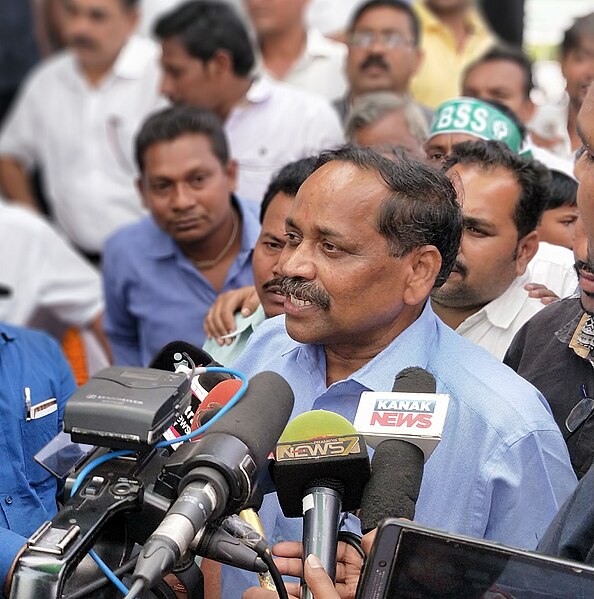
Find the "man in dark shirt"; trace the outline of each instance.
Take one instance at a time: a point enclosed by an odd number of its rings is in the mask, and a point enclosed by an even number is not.
[[[577,198],[583,225],[577,227],[574,247],[575,265],[579,283],[579,294],[551,305],[528,321],[515,337],[503,361],[538,388],[549,402],[556,421],[566,440],[574,469],[578,477],[583,477],[591,465],[594,457],[594,398],[594,344],[594,88],[591,86],[578,117],[578,129],[583,145],[575,170],[579,183]]]

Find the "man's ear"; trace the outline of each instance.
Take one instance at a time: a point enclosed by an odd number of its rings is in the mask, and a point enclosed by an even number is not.
[[[239,172],[238,162],[235,160],[229,160],[224,168],[228,179],[229,179],[230,189],[232,193],[236,192],[238,177],[238,170]]]
[[[226,50],[222,49],[218,49],[213,54],[211,58],[205,63],[208,74],[212,77],[219,79],[227,73],[233,72],[233,59],[230,53]]]
[[[142,175],[140,177],[136,178],[135,182],[136,188],[141,198],[143,206],[148,209],[150,209],[148,202],[146,198],[146,189],[144,179]]]
[[[523,275],[526,271],[528,264],[538,251],[539,243],[538,231],[534,230],[522,238],[518,243],[516,261],[516,275],[519,276]]]
[[[408,255],[411,260],[408,283],[404,291],[403,298],[404,303],[408,305],[415,306],[425,301],[430,294],[441,268],[442,262],[441,255],[435,246],[431,245],[427,245],[414,250]]]

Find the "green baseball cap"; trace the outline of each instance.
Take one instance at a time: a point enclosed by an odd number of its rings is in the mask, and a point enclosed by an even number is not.
[[[515,153],[525,155],[525,149],[522,145],[522,135],[515,123],[506,115],[493,106],[478,99],[466,97],[459,97],[446,101],[437,107],[430,129],[428,140],[440,134],[459,133],[464,133],[480,139],[487,140],[502,141]]]

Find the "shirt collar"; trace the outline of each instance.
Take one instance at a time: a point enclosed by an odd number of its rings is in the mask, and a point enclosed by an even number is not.
[[[259,73],[255,78],[247,92],[245,99],[248,103],[260,104],[266,101],[273,95],[273,83],[269,77],[263,73]]]
[[[179,246],[171,236],[162,231],[152,217],[149,217],[149,224],[154,231],[150,248],[148,249],[147,253],[155,258],[169,258],[174,256],[183,254]],[[250,211],[245,209],[240,200],[234,195],[232,195],[232,204],[239,212],[242,218],[241,253],[247,252],[252,250],[257,240],[259,227],[255,224],[257,219]]]
[[[330,40],[326,37],[316,28],[309,28],[306,33],[306,43],[304,55],[312,58],[323,57],[323,58],[327,57],[331,58],[335,56],[336,52],[335,46],[337,43]]]
[[[0,349],[16,339],[16,331],[14,327],[9,327],[4,323],[0,322]]]
[[[429,348],[433,346],[434,339],[437,334],[438,320],[427,300],[420,316],[408,327],[390,343],[390,345],[361,368],[347,378],[370,390],[383,390],[392,388],[395,376],[405,368],[415,366],[429,370]],[[311,345],[294,342],[294,345],[284,352],[282,356],[295,352],[297,364],[310,375],[317,369],[325,378],[325,357],[322,345]],[[419,344],[419,338],[424,341]]]
[[[152,41],[133,34],[123,47],[118,56],[113,66],[112,72],[117,77],[125,79],[137,79],[141,78],[145,71],[148,63],[156,59],[158,55],[158,50]]]
[[[416,11],[422,26],[423,30],[427,31],[431,30],[436,31],[449,31],[445,26],[426,6],[424,0],[417,0],[413,6]],[[484,21],[476,9],[470,9],[467,14],[467,30],[470,35],[480,35],[488,31]]]
[[[529,277],[526,273],[516,278],[505,292],[497,298],[488,303],[480,310],[466,319],[463,324],[468,324],[485,316],[493,326],[502,329],[508,329],[522,309],[524,304],[528,297],[528,292],[524,289],[524,285],[530,282]]]
[[[577,300],[579,308],[575,316],[573,317],[554,333],[560,342],[569,346],[579,357],[593,361],[594,359],[594,318],[583,311],[579,302],[579,293],[569,298],[572,300]]]
[[[244,316],[238,313],[235,318],[235,324],[236,328],[232,335],[233,338],[240,336],[241,334],[249,329],[255,330],[260,324],[266,320],[266,316],[262,305],[260,304],[253,314],[248,316]]]

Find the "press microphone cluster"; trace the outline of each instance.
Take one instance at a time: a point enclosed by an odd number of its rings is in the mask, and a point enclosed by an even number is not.
[[[173,569],[175,562],[187,551],[195,537],[208,522],[241,510],[251,495],[259,473],[267,467],[269,454],[273,449],[291,414],[294,400],[292,390],[283,378],[273,372],[263,372],[252,378],[248,390],[242,400],[208,430],[198,443],[182,445],[173,456],[180,467],[177,473],[180,478],[178,497],[166,516],[144,546],[133,575],[134,580],[142,579],[144,588],[148,588]],[[267,426],[263,427],[257,414],[267,414]]]
[[[268,459],[292,412],[294,398],[288,383],[280,376],[271,372],[260,373],[250,380],[245,394],[194,443],[184,443],[173,453],[160,441],[178,414],[185,413],[184,434],[213,417],[236,395],[241,383],[230,374],[206,372],[196,366],[214,365],[210,356],[188,344],[176,342],[163,349],[149,368],[108,368],[78,390],[66,406],[65,427],[74,441],[88,441],[96,446],[85,460],[69,472],[65,487],[71,497],[51,522],[46,523],[34,535],[15,570],[14,598],[25,589],[46,588],[50,577],[58,596],[80,560],[103,534],[109,536],[125,522],[126,542],[143,545],[133,578],[131,597],[161,580],[176,564],[185,564],[191,552],[228,564],[260,573],[267,569],[266,541],[250,526],[233,515],[252,505],[260,476],[268,471]],[[31,567],[42,553],[50,563],[51,575],[40,572],[31,578]],[[197,400],[195,409],[190,410],[190,397]],[[108,448],[126,449],[112,454]],[[266,414],[266,426],[262,426],[262,414]],[[88,467],[94,468],[92,477],[88,476]]]

